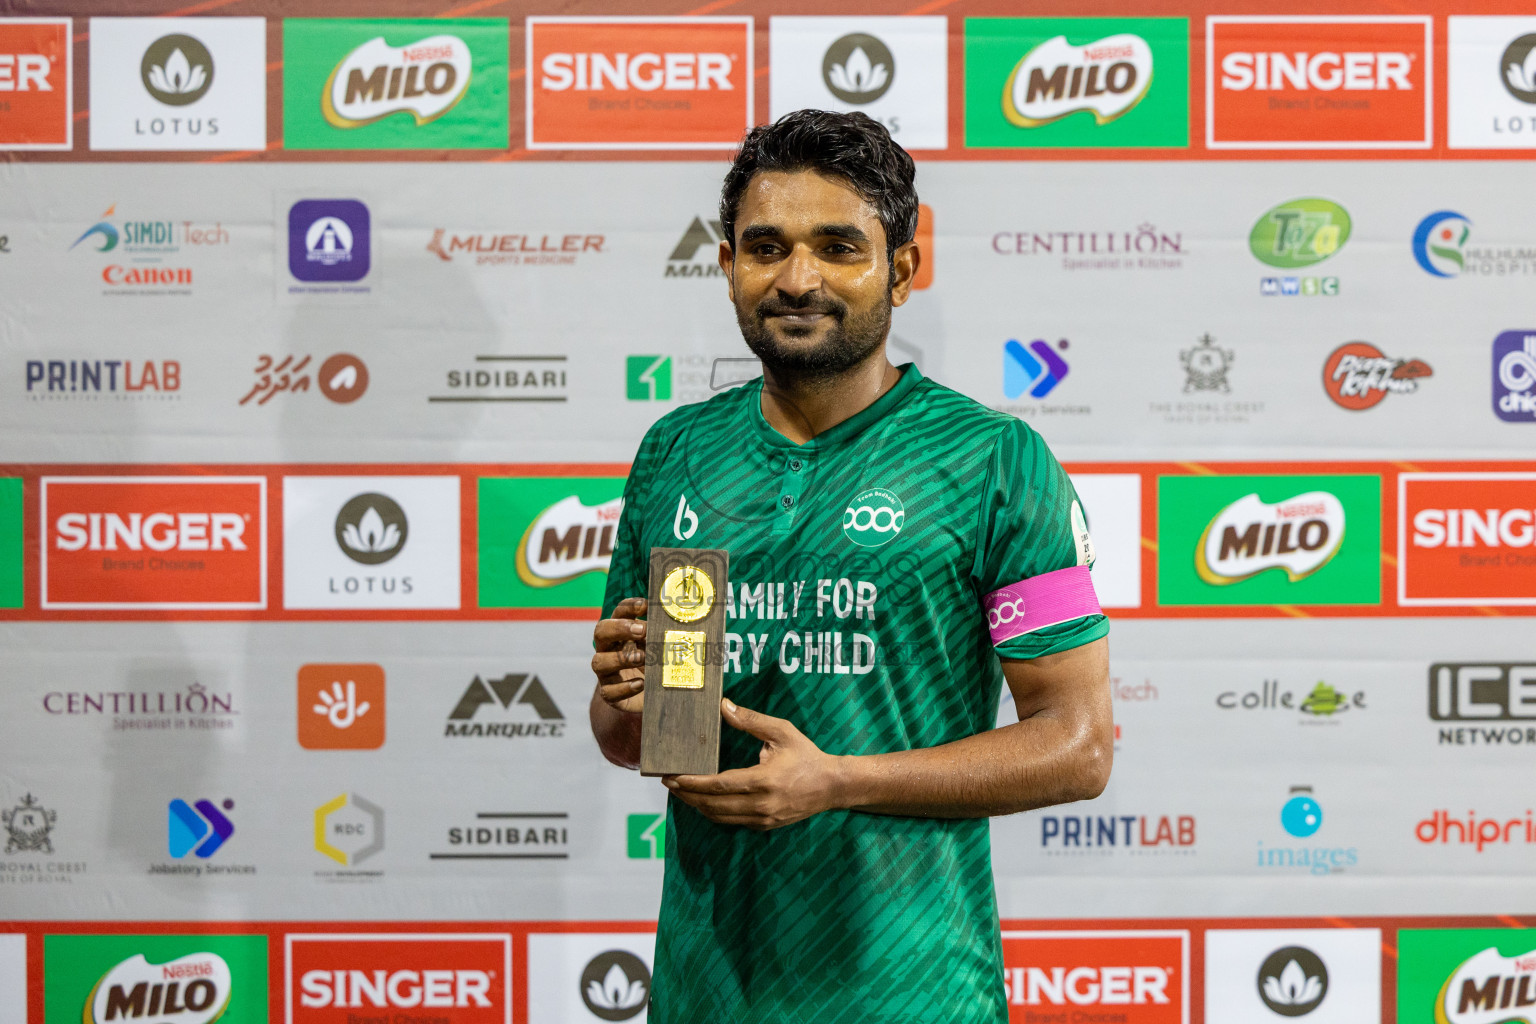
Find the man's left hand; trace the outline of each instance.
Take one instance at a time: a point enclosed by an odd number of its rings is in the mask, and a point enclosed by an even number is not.
[[[741,826],[764,831],[788,825],[837,806],[835,795],[838,788],[841,759],[823,752],[791,722],[739,707],[728,700],[722,700],[722,716],[728,724],[763,741],[759,765],[710,775],[681,775],[664,777],[664,783],[674,795],[716,823]]]

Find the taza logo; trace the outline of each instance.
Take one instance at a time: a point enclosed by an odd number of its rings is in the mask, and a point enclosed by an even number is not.
[[[467,93],[472,75],[472,58],[465,40],[453,35],[439,33],[400,47],[389,46],[382,37],[376,37],[351,50],[333,69],[322,90],[322,109],[326,120],[338,129],[365,126],[397,112],[411,113],[417,125],[429,123],[451,110]]]
[[[1028,128],[1048,124],[1079,111],[1091,112],[1097,124],[1105,124],[1125,115],[1144,99],[1153,77],[1153,51],[1147,42],[1138,35],[1123,32],[1080,46],[1069,45],[1065,36],[1056,36],[1031,49],[1020,60],[1004,86],[1002,101],[1004,116],[1014,125]]]
[[[1297,1017],[1310,1013],[1321,1005],[1327,993],[1329,980],[1326,966],[1313,950],[1298,946],[1288,946],[1276,950],[1267,957],[1259,969],[1257,980],[1260,998],[1269,1009],[1282,1016]]]
[[[829,91],[840,100],[857,105],[872,103],[886,94],[893,84],[896,70],[894,58],[889,48],[877,37],[863,33],[851,33],[833,42],[823,58],[822,73],[824,82]]]
[[[202,98],[212,85],[214,77],[214,63],[206,46],[196,38],[183,34],[171,34],[158,39],[146,49],[141,62],[141,78],[145,88],[154,99],[171,106],[186,106]]]
[[[1413,255],[1419,266],[1431,275],[1445,278],[1458,276],[1465,268],[1465,249],[1471,233],[1471,222],[1463,215],[1454,211],[1442,210],[1427,215],[1417,226],[1412,241]]]
[[[1318,198],[1301,198],[1278,205],[1262,215],[1251,230],[1249,240],[1250,250],[1257,259],[1269,265],[1282,268],[1306,267],[1326,260],[1344,246],[1351,234],[1352,220],[1343,207],[1329,200]]]
[[[1374,345],[1361,341],[1353,341],[1340,346],[1331,354],[1324,367],[1323,384],[1328,396],[1340,407],[1353,411],[1369,409],[1380,403],[1389,394],[1412,394],[1418,390],[1420,379],[1433,375],[1432,367],[1420,359],[1389,359]]]
[[[1525,103],[1536,104],[1536,33],[1523,35],[1511,41],[1504,51],[1500,61],[1501,79],[1507,91],[1516,99]]]
[[[210,952],[198,952],[159,964],[150,963],[143,954],[135,955],[111,968],[96,984],[87,1001],[85,1024],[106,1024],[111,1021],[149,1018],[160,1024],[209,1024],[221,1017],[228,1008],[232,992],[232,973],[228,964],[222,957]]]
[[[355,496],[344,504],[338,513],[334,526],[336,540],[342,551],[352,560],[365,565],[377,565],[390,561],[405,547],[408,533],[408,522],[403,509],[391,498],[383,494],[367,493]]]
[[[1345,506],[1334,494],[1313,490],[1274,504],[1263,502],[1255,492],[1244,496],[1221,509],[1204,530],[1195,551],[1196,569],[1201,579],[1216,586],[1236,583],[1272,568],[1282,569],[1291,582],[1306,578],[1326,565],[1340,549],[1345,531]]]
[[[584,969],[580,981],[580,991],[583,1002],[592,1014],[604,1021],[622,1021],[634,1018],[644,1011],[650,993],[651,972],[640,958],[625,950],[608,950],[594,957]]]

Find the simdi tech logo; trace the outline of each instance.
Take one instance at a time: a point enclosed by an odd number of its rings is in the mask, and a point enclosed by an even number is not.
[[[1398,474],[1398,603],[1407,606],[1443,605],[1447,606],[1536,605],[1536,473],[1506,472],[1434,472]]]
[[[0,150],[68,150],[73,147],[72,59],[72,18],[6,18],[0,20]]]
[[[965,19],[965,146],[970,147],[1188,147],[1188,19],[1173,18],[986,18]]]
[[[107,476],[103,477],[41,477],[41,606],[46,609],[257,609],[266,607],[266,477],[155,477]]]
[[[111,1024],[136,1021],[172,1024],[264,1024],[267,1020],[267,936],[202,934],[110,935],[44,935],[43,954],[47,968],[43,983],[45,1024]]]
[[[1397,1020],[1402,1024],[1525,1024],[1536,1017],[1536,941],[1524,927],[1499,929],[1402,929],[1398,931]]]
[[[1003,931],[1002,936],[1005,992],[1011,1024],[1080,1015],[1084,1019],[1112,1019],[1119,1024],[1188,1024],[1190,1017],[1189,964],[1190,932],[1181,930],[1063,931]]]
[[[420,933],[289,933],[284,942],[285,1003],[287,1024],[353,1024],[365,1020],[427,1020],[449,1024],[511,1024],[512,939],[505,933],[424,932]]]
[[[754,86],[752,18],[748,17],[606,17],[528,17],[526,35],[526,147],[530,149],[734,149],[752,123]]]
[[[1207,18],[1206,145],[1212,149],[1421,149],[1432,146],[1432,18],[1425,16],[1372,16],[1310,17],[1212,16]]]
[[[544,607],[595,608],[601,603],[622,509],[623,478],[612,477],[481,478],[478,482],[479,607]]]
[[[1189,475],[1158,478],[1158,602],[1168,606],[1377,604],[1380,600],[1381,479],[1371,475]]]
[[[285,19],[283,25],[284,147],[290,149],[505,149],[509,142],[509,29],[506,19]]]

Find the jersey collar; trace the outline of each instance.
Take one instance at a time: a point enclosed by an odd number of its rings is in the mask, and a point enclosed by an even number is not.
[[[906,399],[923,378],[915,363],[906,363],[898,367],[900,376],[892,388],[866,408],[801,445],[794,442],[780,433],[768,423],[762,411],[761,394],[764,382],[760,377],[746,386],[752,391],[748,401],[753,431],[762,442],[772,447],[788,450],[807,450],[834,447],[856,437],[872,424],[885,416]]]

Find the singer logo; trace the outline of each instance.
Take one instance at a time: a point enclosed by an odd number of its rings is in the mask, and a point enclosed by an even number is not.
[[[1187,1024],[1189,1018],[1188,931],[1061,931],[1015,932],[1003,931],[1004,979],[1010,1022],[1042,1021],[1071,1019],[1115,1021],[1119,1024]]]
[[[365,1020],[429,1020],[452,1024],[511,1024],[511,939],[505,934],[289,934],[286,939],[287,1017],[288,1024],[349,1024]]]
[[[1406,473],[1399,475],[1399,507],[1398,548],[1399,604],[1407,605],[1536,605],[1536,473]]]
[[[18,18],[0,20],[0,149],[66,150],[72,147],[71,22],[70,18]]]
[[[1270,17],[1214,16],[1207,19],[1207,147],[1215,149],[1306,149],[1427,148],[1431,145],[1431,19],[1427,17]]]
[[[743,17],[695,18],[637,18],[529,17],[527,25],[527,145],[529,149],[732,149],[753,119],[752,19]]]
[[[42,554],[41,593],[43,608],[106,609],[254,609],[266,606],[265,477],[43,477],[41,481]]]

